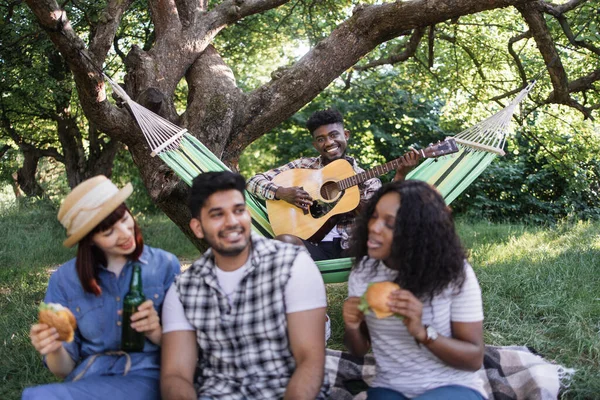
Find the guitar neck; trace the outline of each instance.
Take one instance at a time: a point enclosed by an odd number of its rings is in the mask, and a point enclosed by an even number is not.
[[[364,182],[370,179],[380,176],[398,168],[400,163],[400,159],[396,159],[387,163],[377,166],[374,168],[363,172],[342,180],[338,181],[338,187],[342,190],[346,189]]]
[[[359,184],[369,179],[375,178],[388,172],[397,169],[401,162],[401,158],[399,158],[369,170],[341,180],[337,184],[339,189],[343,190]],[[423,150],[419,150],[420,154],[423,158],[438,157],[443,155],[455,153],[459,151],[456,142],[453,138],[446,138],[446,139],[435,144],[432,144]]]

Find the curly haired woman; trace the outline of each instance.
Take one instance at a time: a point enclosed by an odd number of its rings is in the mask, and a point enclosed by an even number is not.
[[[484,350],[482,321],[483,313],[480,287],[472,268],[466,261],[466,255],[455,229],[451,213],[440,194],[432,186],[420,181],[407,180],[388,184],[381,188],[365,208],[354,233],[354,249],[356,260],[348,282],[349,298],[344,302],[345,342],[351,353],[362,356],[372,347],[376,363],[376,376],[368,393],[368,399],[481,399],[486,397],[483,383],[475,373],[482,365]],[[360,297],[366,292],[369,282],[392,281],[402,287],[389,295],[387,305],[395,315],[378,320],[372,313],[363,314],[359,309]]]

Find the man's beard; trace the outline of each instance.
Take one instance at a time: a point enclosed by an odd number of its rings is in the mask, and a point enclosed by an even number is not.
[[[227,257],[234,257],[239,255],[240,254],[248,247],[249,243],[247,242],[244,244],[242,244],[238,247],[224,248],[220,246],[218,246],[210,245],[214,252],[215,252],[222,256]]]
[[[205,240],[209,245],[212,248],[213,252],[225,257],[234,257],[240,254],[250,246],[250,237],[245,237],[244,235],[245,241],[239,244],[228,247],[226,247],[219,245],[218,240],[213,240],[213,238],[205,237]],[[242,232],[243,236],[245,232]]]
[[[323,165],[326,165],[334,161],[340,160],[341,159],[345,159],[347,151],[347,148],[340,156],[336,158],[322,157],[321,157],[323,161]]]

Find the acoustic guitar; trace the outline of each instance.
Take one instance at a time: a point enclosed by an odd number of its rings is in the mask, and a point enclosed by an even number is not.
[[[294,235],[306,240],[319,241],[330,229],[325,232],[322,228],[332,217],[352,211],[359,205],[360,199],[359,184],[367,180],[384,174],[399,167],[400,158],[364,172],[356,174],[348,160],[342,159],[333,161],[321,169],[292,169],[284,171],[273,178],[275,184],[285,187],[302,187],[312,198],[314,203],[306,210],[282,200],[267,200],[266,205],[270,223],[275,235],[288,234]],[[448,138],[443,141],[431,145],[419,152],[423,158],[432,158],[459,152],[454,138]]]

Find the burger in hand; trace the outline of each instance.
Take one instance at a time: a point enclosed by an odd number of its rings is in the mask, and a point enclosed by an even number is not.
[[[361,298],[360,306],[358,306],[359,310],[366,314],[371,310],[378,319],[386,318],[395,314],[390,310],[387,304],[391,292],[401,289],[399,285],[390,281],[384,281],[382,282],[370,283],[366,291]]]
[[[42,302],[39,307],[38,319],[40,324],[45,324],[56,329],[59,335],[58,340],[69,342],[73,341],[74,337],[74,332],[77,325],[75,317],[69,309],[57,303],[46,303]]]

